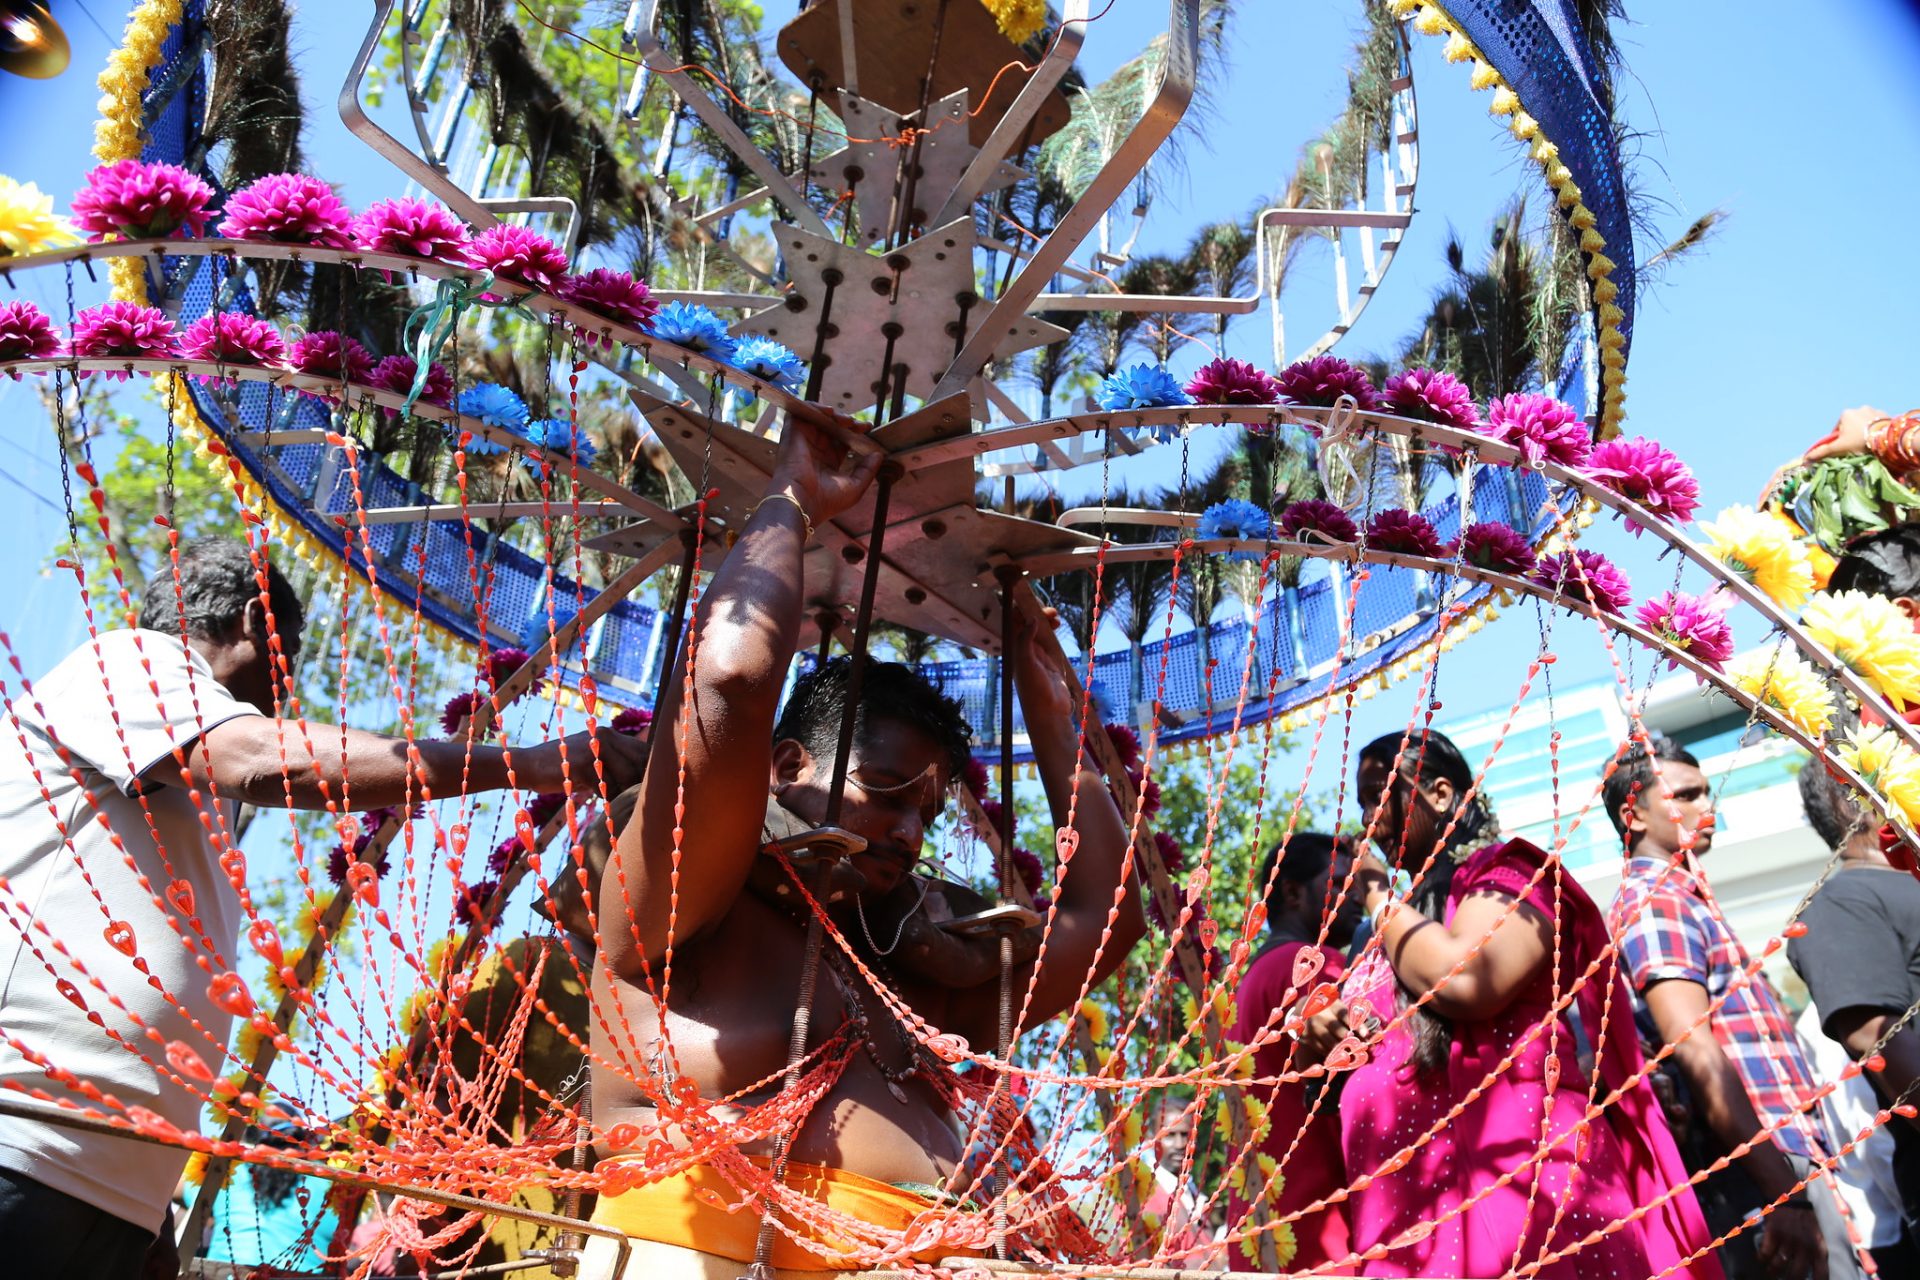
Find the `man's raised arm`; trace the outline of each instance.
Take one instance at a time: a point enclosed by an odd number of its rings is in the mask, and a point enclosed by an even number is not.
[[[882,457],[870,453],[847,467],[845,452],[821,426],[790,416],[769,485],[707,591],[688,636],[691,673],[668,672],[652,732],[661,739],[650,761],[638,812],[623,832],[602,888],[604,952],[615,973],[631,978],[664,952],[670,937],[682,942],[721,919],[741,890],[757,854],[766,807],[777,704],[796,645],[804,601],[802,561],[810,529],[851,507],[876,476]],[[680,876],[673,878],[677,846]]]

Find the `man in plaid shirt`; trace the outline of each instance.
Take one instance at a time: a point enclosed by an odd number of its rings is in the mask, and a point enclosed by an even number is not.
[[[1779,997],[1720,914],[1696,859],[1712,847],[1714,816],[1710,787],[1694,758],[1670,740],[1655,736],[1650,751],[1635,741],[1623,745],[1603,786],[1603,802],[1627,848],[1628,860],[1612,917],[1624,969],[1661,1045],[1673,1045],[1672,1059],[1692,1097],[1692,1112],[1704,1126],[1704,1149],[1687,1151],[1695,1171],[1758,1136],[1754,1149],[1701,1184],[1701,1203],[1717,1236],[1785,1196],[1755,1230],[1749,1229],[1721,1250],[1729,1280],[1762,1275],[1802,1280],[1810,1274],[1836,1280],[1861,1274],[1829,1179],[1817,1178],[1801,1191],[1792,1190],[1832,1148],[1812,1094],[1816,1087],[1807,1054]]]

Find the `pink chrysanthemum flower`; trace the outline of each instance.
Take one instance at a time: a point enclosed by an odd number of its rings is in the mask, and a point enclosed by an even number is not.
[[[644,708],[628,708],[617,714],[610,723],[611,729],[615,732],[634,737],[644,736],[649,732],[654,713]]]
[[[1135,730],[1130,726],[1123,723],[1113,722],[1104,726],[1124,768],[1131,770],[1138,764],[1141,752],[1141,741]]]
[[[1279,385],[1272,376],[1248,362],[1230,358],[1218,358],[1202,366],[1185,387],[1186,393],[1195,404],[1220,405],[1268,405],[1278,403],[1281,395]]]
[[[529,660],[529,652],[516,647],[503,647],[490,651],[483,669],[492,688],[497,688]],[[546,683],[544,676],[537,676],[525,693],[537,696],[545,689]]]
[[[361,823],[363,830],[369,835],[373,834],[389,821],[402,824],[422,819],[425,814],[425,801],[417,801],[408,809],[403,811],[397,806],[383,806],[361,812]]]
[[[198,318],[182,335],[180,345],[182,354],[192,359],[239,366],[268,366],[280,364],[286,354],[286,346],[278,329],[272,322],[241,312],[213,312]]]
[[[1164,867],[1171,878],[1177,878],[1184,875],[1187,869],[1187,863],[1185,851],[1179,840],[1170,833],[1163,830],[1157,830],[1153,833],[1156,847]]]
[[[1632,603],[1631,587],[1624,574],[1601,553],[1575,549],[1542,559],[1531,577],[1532,581],[1570,600],[1584,601],[1605,612],[1619,613]]]
[[[183,228],[194,237],[203,234],[208,215],[207,207],[214,195],[210,186],[199,177],[175,165],[127,159],[91,170],[85,187],[72,201],[73,222],[96,242],[111,233],[127,238],[154,238],[172,236]]]
[[[1428,369],[1410,369],[1389,378],[1380,393],[1380,407],[1397,415],[1464,430],[1477,428],[1479,416],[1471,393],[1464,383],[1452,374]]]
[[[1687,465],[1659,443],[1643,437],[1611,440],[1594,446],[1583,469],[1586,474],[1618,494],[1638,503],[1654,516],[1675,525],[1687,523],[1699,506],[1699,484]],[[1639,533],[1639,524],[1629,521],[1630,532]]]
[[[521,847],[521,841],[515,836],[502,841],[489,852],[486,862],[486,867],[491,876],[497,878],[503,875],[517,856]]]
[[[404,396],[411,391],[418,369],[416,359],[405,355],[390,355],[380,359],[373,367],[368,377],[370,385]],[[451,408],[453,399],[453,379],[449,371],[437,361],[430,363],[427,378],[420,399],[441,408]]]
[[[983,822],[988,832],[997,833],[1001,830],[1001,825],[1004,815],[1004,808],[1001,802],[995,799],[985,799],[980,801],[980,808]]]
[[[1009,862],[1030,896],[1039,893],[1045,882],[1045,868],[1039,857],[1031,851],[1024,848],[1014,848],[1009,855]]]
[[[1444,549],[1448,555],[1458,555],[1465,563],[1484,570],[1518,576],[1528,573],[1536,565],[1536,556],[1526,538],[1511,527],[1493,522],[1482,522],[1469,526],[1458,541]]]
[[[1669,591],[1641,605],[1636,616],[1642,626],[1674,648],[1688,654],[1715,671],[1721,671],[1734,652],[1734,639],[1731,627],[1725,617],[1726,603],[1711,594],[1704,597]],[[1669,668],[1678,668],[1677,661],[1669,660]]]
[[[499,880],[490,878],[475,883],[458,887],[455,892],[453,920],[456,925],[474,925],[495,923],[485,919],[485,913],[499,887]]]
[[[364,250],[464,265],[469,236],[467,225],[438,203],[410,198],[397,198],[377,202],[354,219],[351,229],[353,245]]]
[[[1489,435],[1517,448],[1528,466],[1537,467],[1550,462],[1576,468],[1588,460],[1592,447],[1589,429],[1574,409],[1550,396],[1532,393],[1515,393],[1489,402],[1486,428]]]
[[[334,331],[314,331],[300,336],[288,353],[288,365],[299,372],[325,378],[365,384],[369,382],[374,368],[373,356],[358,341]]]
[[[310,175],[282,173],[263,176],[232,195],[226,203],[220,232],[225,237],[252,241],[346,249],[351,245],[352,212],[327,183]]]
[[[48,317],[34,303],[22,300],[0,303],[0,361],[51,358],[60,354],[61,346],[58,332]]]
[[[80,312],[73,323],[71,354],[83,358],[161,358],[175,354],[175,323],[159,309],[125,301],[113,301]],[[122,371],[109,371],[109,379],[124,380],[129,376]]]
[[[465,738],[462,723],[472,716],[485,699],[480,695],[470,691],[451,696],[443,708],[441,722],[443,733],[449,738]]]
[[[1358,538],[1358,528],[1348,514],[1336,504],[1320,499],[1305,499],[1291,504],[1282,511],[1279,518],[1279,527],[1296,541],[1311,541],[1301,535],[1314,534],[1321,536],[1319,540],[1353,544]]]
[[[546,293],[552,293],[569,270],[568,256],[548,238],[526,227],[501,223],[480,232],[467,247],[467,260],[470,265],[490,272],[500,278],[523,284]]]
[[[1370,546],[1387,551],[1436,558],[1442,556],[1444,551],[1441,539],[1433,525],[1420,513],[1402,509],[1386,509],[1374,515],[1367,525],[1367,541]]]
[[[976,757],[968,756],[962,775],[963,785],[976,801],[983,801],[987,798],[990,785],[989,772],[985,764]]]
[[[351,851],[343,844],[334,846],[329,854],[327,872],[329,878],[334,885],[344,885],[351,857],[358,857],[371,845],[372,834],[363,834],[356,839]],[[385,871],[385,855],[375,865],[376,875]]]
[[[660,305],[651,295],[648,285],[625,271],[597,268],[582,274],[565,277],[558,285],[559,296],[598,315],[636,329],[646,327],[660,311]]]
[[[1292,403],[1332,408],[1342,396],[1350,396],[1360,410],[1371,410],[1377,407],[1377,394],[1365,372],[1343,359],[1329,354],[1293,363],[1279,374],[1277,384],[1284,397]]]

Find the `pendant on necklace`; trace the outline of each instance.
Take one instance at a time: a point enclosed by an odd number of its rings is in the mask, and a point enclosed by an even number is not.
[[[887,1077],[885,1082],[888,1089],[896,1101],[902,1105],[908,1104],[910,1100],[908,1094],[899,1083]]]

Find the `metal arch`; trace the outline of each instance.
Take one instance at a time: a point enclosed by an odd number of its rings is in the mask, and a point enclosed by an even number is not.
[[[970,386],[1021,317],[1031,308],[1046,284],[1149,161],[1184,116],[1192,98],[1197,76],[1199,0],[1170,0],[1168,51],[1159,86],[1138,122],[1090,184],[1044,240],[977,327],[934,390],[932,400],[962,392]]]

